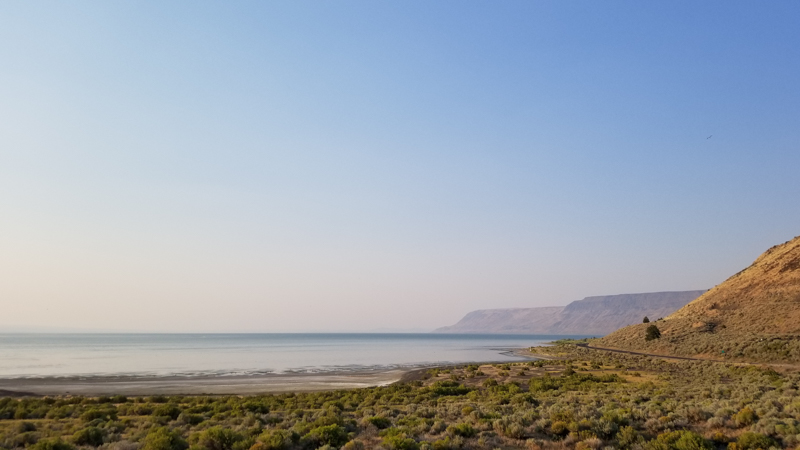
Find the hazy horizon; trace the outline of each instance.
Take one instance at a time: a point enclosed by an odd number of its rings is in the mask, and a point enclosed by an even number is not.
[[[410,2],[163,3],[159,2],[69,3],[0,3],[0,265],[0,330],[91,330],[151,332],[302,332],[433,329],[453,324],[471,310],[512,307],[559,306],[589,296],[711,288],[745,267],[766,249],[800,235],[799,195],[800,37],[795,29],[800,3],[695,2]]]

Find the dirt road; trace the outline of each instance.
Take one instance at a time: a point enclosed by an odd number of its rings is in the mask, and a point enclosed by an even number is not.
[[[598,347],[594,346],[590,346],[587,344],[574,344],[577,346],[584,348],[596,350],[607,351],[617,353],[628,354],[642,356],[654,357],[667,359],[686,360],[706,361],[719,362],[725,362],[725,361],[717,359],[691,357],[673,356],[656,354],[652,354],[640,352],[627,351],[618,349]]]

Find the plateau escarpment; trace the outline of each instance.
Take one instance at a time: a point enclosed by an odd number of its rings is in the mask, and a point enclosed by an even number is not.
[[[558,306],[556,307],[522,308],[492,309],[472,311],[454,325],[437,329],[436,333],[475,333],[498,334],[550,334],[548,330],[559,320],[565,307]]]
[[[641,322],[644,316],[654,319],[668,315],[695,299],[706,291],[690,291],[662,292],[588,297],[561,307],[519,308],[481,310],[471,312],[453,326],[440,328],[434,331],[442,333],[497,333],[520,334],[577,335],[591,335],[602,336],[625,326]]]

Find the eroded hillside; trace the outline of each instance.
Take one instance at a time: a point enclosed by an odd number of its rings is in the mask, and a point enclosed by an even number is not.
[[[637,324],[619,330],[597,341],[595,345],[659,353],[741,360],[800,362],[800,236],[769,249],[748,267],[664,319],[655,323],[661,333],[661,338],[645,341],[645,331],[649,324]]]

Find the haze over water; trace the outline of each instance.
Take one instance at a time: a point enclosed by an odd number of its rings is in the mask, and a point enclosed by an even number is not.
[[[384,369],[432,364],[496,361],[514,361],[524,359],[508,353],[511,349],[528,347],[557,339],[564,336],[518,335],[380,334],[1,334],[0,339],[0,378],[83,376],[178,376],[252,374],[275,372],[320,372],[340,370]]]

